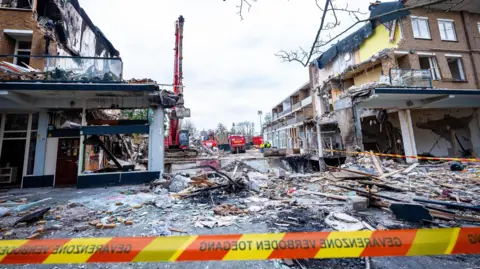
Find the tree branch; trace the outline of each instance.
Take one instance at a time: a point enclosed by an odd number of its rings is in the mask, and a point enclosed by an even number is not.
[[[319,40],[319,36],[324,29],[323,27],[327,11],[333,10],[350,12],[350,14],[359,12],[353,11],[348,10],[348,6],[344,9],[338,9],[334,7],[331,9],[327,8],[331,0],[326,0],[325,6],[323,10],[324,12],[322,16],[321,24],[317,31],[313,44],[308,55],[296,52],[288,52],[283,50],[275,54],[278,57],[283,61],[293,62],[297,62],[301,63],[304,67],[308,66],[313,55],[319,52],[321,47],[326,45],[330,43],[350,30],[360,23],[378,19],[384,16],[417,8],[428,7],[433,5],[442,3],[448,0],[437,0],[429,2],[392,11],[385,13],[369,18],[364,19],[360,20],[357,16],[357,21],[338,34],[326,41]],[[318,7],[318,4],[317,0],[315,0],[316,3]]]
[[[246,4],[248,7],[247,13],[248,12],[249,12],[251,8],[252,5],[246,0],[239,0],[239,5],[237,5],[238,10],[237,14],[239,15],[241,20],[245,19],[243,17],[243,12],[244,6],[242,5]]]

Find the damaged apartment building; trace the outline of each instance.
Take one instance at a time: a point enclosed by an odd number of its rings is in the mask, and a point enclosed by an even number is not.
[[[314,153],[318,147],[317,144],[316,130],[314,122],[315,115],[314,112],[313,95],[310,82],[306,82],[271,110],[272,120],[264,126],[264,139],[271,142],[272,146],[281,149],[286,149],[288,154],[299,154]],[[317,154],[312,154],[312,156],[317,156]]]
[[[0,187],[21,187],[76,186],[80,188],[87,187],[137,183],[156,179],[163,170],[164,120],[164,108],[173,107],[179,99],[171,98],[154,83],[148,80],[138,81],[134,80],[126,81],[122,79],[123,63],[119,53],[101,31],[96,27],[76,0],[0,0]],[[146,169],[137,170],[135,165],[118,160],[114,145],[126,142],[116,139],[121,135],[137,134],[148,143],[148,154],[144,147],[139,147],[135,153],[127,145],[130,160],[142,159]],[[140,109],[149,111],[149,116],[139,120],[113,119],[108,113],[113,110]]]
[[[426,0],[382,2],[378,1],[370,5],[370,20],[357,30],[330,47],[310,65],[310,76],[315,95],[316,110],[320,133],[320,156],[326,158],[333,156],[352,156],[347,153],[361,150],[412,156],[459,157],[479,156],[480,152],[480,93],[479,89],[480,65],[480,4],[474,0],[457,1],[449,0],[432,5]],[[334,140],[342,143],[325,143],[333,133]],[[415,158],[406,158],[406,162],[415,162]]]

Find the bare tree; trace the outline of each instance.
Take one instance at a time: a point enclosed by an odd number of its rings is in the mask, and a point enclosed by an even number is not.
[[[224,143],[228,143],[228,134],[229,134],[228,130],[225,125],[224,125],[221,123],[219,123],[215,131],[215,136],[217,140],[218,141],[222,144]]]
[[[269,112],[265,114],[264,119],[264,123],[267,124],[271,123],[272,121],[272,116],[271,112]]]
[[[197,130],[194,124],[189,120],[186,120],[182,121],[182,126],[181,128],[185,130],[189,130],[188,131],[190,135],[191,136],[196,136],[197,134]]]
[[[378,15],[374,17],[359,19],[367,14],[358,10],[349,9],[348,4],[341,6],[335,5],[332,0],[325,0],[324,5],[319,4],[319,0],[314,0],[317,7],[322,13],[320,23],[312,43],[309,49],[306,49],[300,46],[297,50],[292,51],[282,50],[274,54],[285,62],[297,62],[305,67],[309,65],[313,57],[323,54],[322,48],[325,46],[336,40],[344,34],[352,29],[358,24],[367,22],[371,20],[375,20],[387,15],[391,14],[416,8],[428,7],[445,2],[454,0],[432,0],[427,2]],[[342,13],[346,13],[356,21],[351,25],[339,33],[333,36],[331,36],[329,32],[340,25],[339,14]],[[243,13],[246,7],[248,12],[252,7],[251,3],[245,0],[236,0],[240,3],[237,5],[238,11],[237,13],[240,17],[243,21]],[[456,2],[451,5],[455,6],[464,1],[465,0],[455,0]]]

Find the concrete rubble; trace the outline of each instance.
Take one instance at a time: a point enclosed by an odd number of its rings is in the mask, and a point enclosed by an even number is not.
[[[393,160],[383,159],[377,164],[372,156],[359,156],[353,162],[330,168],[328,172],[303,174],[284,172],[283,168],[271,167],[267,173],[258,171],[238,159],[220,171],[210,170],[194,174],[168,174],[144,186],[128,186],[86,190],[66,189],[43,189],[39,192],[27,190],[12,190],[2,193],[0,201],[0,236],[5,239],[118,236],[166,236],[187,234],[218,233],[251,233],[258,232],[256,225],[263,225],[262,233],[321,231],[357,231],[362,230],[455,227],[480,225],[480,220],[478,203],[480,166],[468,163],[463,171],[451,171],[451,163],[425,163],[412,165],[400,164]],[[363,268],[364,259],[338,259],[338,265],[343,264],[349,268]],[[17,223],[20,218],[49,207],[47,211],[34,221]],[[399,211],[411,219],[422,216],[418,221],[406,221]],[[291,265],[282,264],[280,268],[287,266],[299,268],[296,262]],[[313,265],[313,261],[299,260],[300,263]]]

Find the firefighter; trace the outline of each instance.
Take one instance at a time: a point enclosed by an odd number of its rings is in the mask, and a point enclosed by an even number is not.
[[[271,148],[271,145],[269,141],[267,141],[265,145],[265,148]]]
[[[262,154],[264,152],[264,148],[265,146],[263,142],[260,144],[260,150]]]

